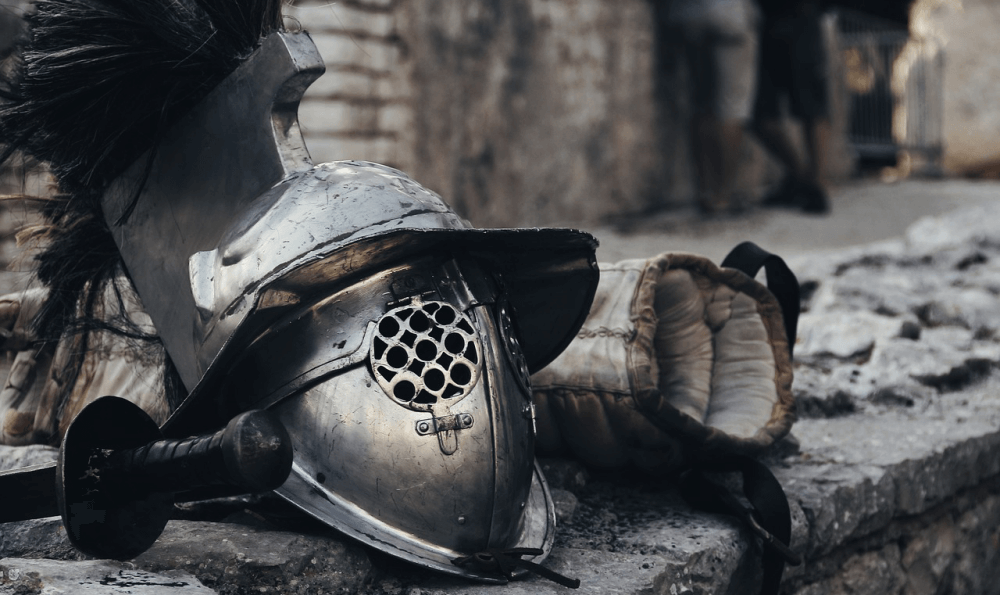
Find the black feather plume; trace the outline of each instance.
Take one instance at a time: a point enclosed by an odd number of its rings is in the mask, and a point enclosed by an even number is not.
[[[105,222],[98,201],[110,182],[157,142],[167,128],[215,87],[258,47],[263,37],[281,28],[281,0],[36,0],[28,18],[29,34],[20,47],[17,67],[0,82],[0,163],[18,151],[48,164],[57,181],[59,192],[44,211],[50,225],[46,248],[38,255],[38,277],[50,287],[50,298],[36,319],[35,327],[41,337],[55,341],[65,333],[97,328],[107,329],[106,322],[93,321],[94,300],[123,266],[109,227]]]
[[[280,27],[280,0],[36,0],[34,13],[29,16],[30,39],[21,53],[22,65],[9,88],[15,99],[0,110],[0,135],[10,150],[17,148],[51,165],[64,193],[102,189],[149,147],[163,129],[208,93],[256,48],[262,37]]]

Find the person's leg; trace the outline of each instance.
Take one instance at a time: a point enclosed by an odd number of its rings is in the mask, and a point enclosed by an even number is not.
[[[771,206],[794,206],[813,213],[827,212],[829,208],[824,182],[825,178],[830,127],[826,114],[827,106],[822,41],[818,24],[818,15],[799,15],[783,23],[781,27],[775,26],[773,31],[765,30],[762,36],[761,85],[755,112],[755,132],[762,144],[786,169],[786,177],[777,189],[763,198],[763,204]],[[802,122],[806,151],[805,160],[782,121],[780,100],[783,96],[788,98],[791,114]]]
[[[804,211],[814,213],[825,213],[829,211],[829,202],[825,176],[827,171],[827,164],[829,140],[831,129],[829,121],[825,117],[809,118],[802,123],[807,146],[808,160],[805,176],[806,183],[801,194],[800,205]]]
[[[736,210],[743,207],[738,192],[737,184],[742,155],[742,148],[745,125],[743,121],[735,118],[720,122],[718,134],[720,142],[719,152],[720,160],[720,183],[719,192],[729,210]]]
[[[806,177],[806,167],[803,163],[800,154],[791,137],[783,120],[775,116],[767,119],[754,122],[754,133],[764,147],[785,169],[787,176],[799,179]]]
[[[737,186],[738,175],[741,163],[745,124],[751,115],[756,85],[757,42],[751,13],[741,13],[733,18],[716,23],[709,40],[711,44],[710,53],[714,69],[713,86],[715,93],[710,104],[714,117],[705,129],[711,153],[710,157],[715,177],[707,186],[708,199],[711,203],[708,210],[721,211],[735,211],[742,207]],[[751,10],[753,5],[747,3],[744,9]]]
[[[744,130],[744,122],[737,120],[724,121],[712,116],[698,116],[693,124],[692,145],[694,151],[696,172],[698,179],[698,208],[706,214],[713,214],[736,208],[733,197],[741,159]]]
[[[720,183],[722,166],[720,155],[720,122],[715,106],[718,94],[717,65],[714,53],[714,45],[705,30],[697,31],[687,31],[688,38],[686,46],[687,59],[693,116],[690,125],[690,142],[696,179],[696,205],[703,213],[713,213],[721,210],[723,198],[720,194]]]
[[[765,206],[796,206],[797,199],[795,192],[805,167],[797,149],[785,126],[782,99],[787,95],[789,60],[787,44],[780,38],[773,35],[769,24],[765,23],[761,30],[759,59],[757,67],[758,75],[758,85],[754,108],[753,133],[768,154],[777,160],[784,170],[784,177],[781,183],[763,197],[761,204]]]
[[[820,213],[830,210],[826,187],[826,177],[828,161],[828,151],[831,128],[828,116],[828,91],[826,79],[826,58],[820,22],[820,14],[816,4],[808,4],[803,8],[793,45],[798,59],[793,66],[790,91],[792,113],[802,121],[807,160],[801,175],[803,186],[801,205],[805,211]]]
[[[825,179],[830,131],[830,123],[826,118],[803,119],[802,125],[806,148],[806,160],[803,161],[786,126],[779,120],[769,120],[756,123],[755,134],[764,146],[786,169],[786,176],[777,189],[767,195],[761,203],[767,206],[789,206],[800,207],[807,212],[823,213],[829,210]]]
[[[691,142],[696,178],[697,206],[703,213],[711,213],[717,210],[721,200],[719,190],[719,185],[721,165],[719,157],[719,132],[720,124],[716,117],[706,114],[700,114],[695,116],[691,126]]]
[[[828,161],[828,150],[831,131],[831,124],[826,117],[810,119],[804,123],[804,130],[808,152],[808,160],[806,175],[809,180],[821,187],[826,188],[826,177]]]

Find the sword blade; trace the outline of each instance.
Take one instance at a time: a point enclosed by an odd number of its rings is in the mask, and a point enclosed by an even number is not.
[[[59,515],[56,492],[56,462],[44,464],[1,472],[0,474],[0,523],[18,521]]]

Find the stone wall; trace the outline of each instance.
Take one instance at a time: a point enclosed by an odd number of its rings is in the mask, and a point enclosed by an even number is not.
[[[425,180],[475,221],[491,225],[584,221],[643,207],[653,194],[659,167],[655,111],[652,103],[654,43],[649,3],[642,0],[607,2],[599,0],[473,0],[461,3],[431,0],[403,3],[402,36],[409,42],[417,115],[415,119],[415,153],[421,156],[412,173],[419,180]]]
[[[587,224],[658,208],[692,204],[694,191],[688,127],[692,107],[686,95],[687,81],[678,47],[668,39],[657,39],[657,3],[646,0],[420,0],[351,0],[331,4],[316,0],[299,0],[286,11],[314,36],[329,70],[308,93],[299,115],[315,161],[350,158],[379,161],[398,167],[441,195],[461,213],[480,226]],[[747,134],[739,183],[748,196],[758,195],[781,175],[780,169]],[[830,177],[847,176],[854,164],[840,132],[831,142]],[[843,104],[833,101],[834,130],[844,129]]]
[[[659,199],[656,188],[672,164],[661,160],[653,95],[654,44],[650,4],[643,0],[610,3],[602,0],[471,0],[466,2],[369,0],[328,3],[301,1],[286,11],[313,35],[328,66],[328,73],[314,85],[300,109],[300,119],[315,161],[349,158],[370,159],[396,166],[443,195],[453,206],[482,226],[594,220],[612,213],[638,210]]]
[[[996,175],[1000,172],[1000,38],[996,33],[1000,25],[1000,13],[994,0],[917,0],[911,10],[911,27],[915,33],[927,37],[944,48],[945,56],[943,104],[944,166],[953,172]]]
[[[685,91],[687,83],[675,45],[656,37],[655,3],[644,0],[347,0],[332,3],[321,0],[298,0],[285,8],[288,28],[309,30],[327,65],[327,73],[312,86],[300,108],[300,120],[315,162],[363,158],[397,167],[440,194],[462,214],[480,226],[560,224],[583,225],[657,208],[692,204],[693,180],[687,126],[691,109]],[[745,141],[740,185],[751,196],[781,173],[752,140]],[[834,178],[844,175],[851,165],[841,139],[836,137],[832,153]]]
[[[321,162],[342,159],[363,159],[383,163],[407,171],[413,168],[413,154],[410,150],[413,110],[406,58],[407,48],[397,32],[398,2],[394,0],[349,0],[333,3],[320,0],[302,0],[285,8],[286,24],[290,29],[302,28],[310,32],[326,64],[327,71],[309,90],[300,107],[300,119],[314,161]]]

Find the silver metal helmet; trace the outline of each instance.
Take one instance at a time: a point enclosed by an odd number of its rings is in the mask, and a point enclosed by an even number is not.
[[[277,493],[310,515],[378,549],[439,570],[489,581],[503,580],[490,571],[453,564],[454,559],[489,550],[524,547],[551,549],[554,525],[553,505],[533,457],[534,435],[529,376],[556,357],[582,325],[596,289],[595,239],[573,230],[483,230],[471,228],[435,195],[393,168],[351,161],[311,165],[297,124],[297,107],[304,89],[324,71],[309,35],[277,33],[168,133],[154,154],[141,159],[107,191],[102,204],[116,239],[132,279],[190,395],[164,426],[165,435],[187,435],[212,429],[242,410],[266,407],[277,411],[293,439],[295,463],[290,477]]]

